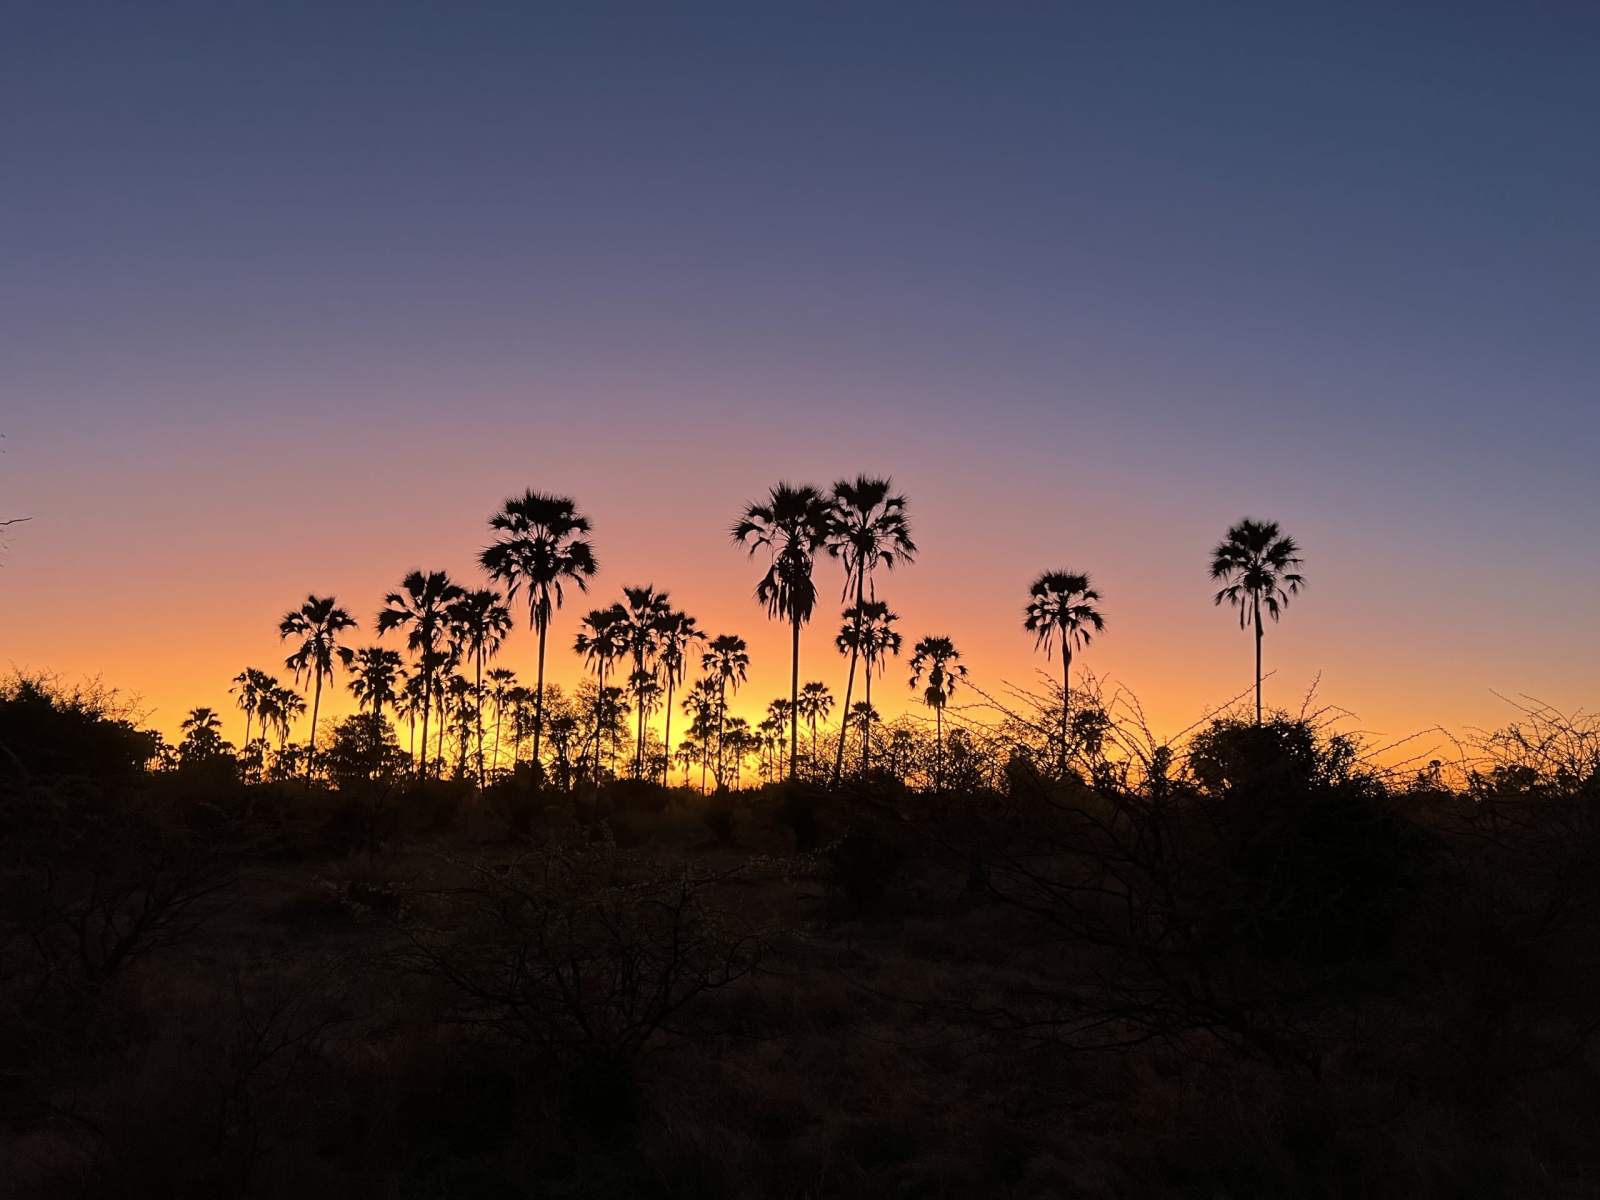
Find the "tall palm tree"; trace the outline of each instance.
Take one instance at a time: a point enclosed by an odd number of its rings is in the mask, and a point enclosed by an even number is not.
[[[701,792],[706,792],[711,742],[719,727],[719,695],[720,679],[710,674],[709,656],[706,661],[706,674],[690,688],[682,703],[685,714],[690,718],[689,736],[698,743],[701,766]]]
[[[430,715],[437,697],[436,674],[441,665],[441,639],[447,635],[451,607],[465,595],[464,590],[453,582],[445,571],[422,572],[414,569],[403,578],[400,589],[385,596],[385,608],[377,613],[376,626],[379,636],[393,629],[408,627],[408,645],[418,656],[422,705],[421,716],[423,754],[419,764],[419,777],[426,777]],[[441,731],[445,717],[441,709]]]
[[[259,713],[262,704],[272,689],[277,686],[277,679],[256,668],[246,668],[231,681],[230,693],[238,695],[237,705],[245,716],[246,724],[242,749],[246,756],[250,754],[251,730],[254,717]]]
[[[779,735],[779,743],[776,748],[779,757],[778,762],[779,768],[784,767],[782,757],[785,748],[782,743],[782,735],[784,727],[792,722],[794,715],[793,708],[795,703],[785,698],[778,698],[769,703],[767,711],[769,719],[774,722]]]
[[[869,600],[851,606],[843,612],[844,623],[835,641],[840,651],[849,653],[854,661],[858,657],[865,661],[865,703],[868,709],[872,708],[872,681],[875,670],[882,673],[884,658],[889,654],[899,654],[903,642],[902,635],[892,628],[899,615],[889,610],[885,602]],[[863,725],[862,762],[862,777],[870,776],[870,728]]]
[[[279,625],[280,639],[298,638],[300,643],[285,660],[285,665],[292,670],[297,685],[306,674],[313,680],[314,692],[307,757],[307,776],[311,773],[315,752],[316,730],[323,679],[332,680],[340,633],[357,626],[355,620],[330,597],[310,595],[300,607],[285,614]]]
[[[838,481],[831,493],[831,518],[827,541],[828,554],[841,560],[846,572],[842,597],[858,605],[876,597],[873,573],[879,566],[892,570],[897,563],[913,561],[916,551],[906,514],[906,497],[892,493],[892,480],[859,476],[853,481]],[[859,651],[852,650],[843,710],[850,710]],[[841,736],[836,752],[833,777],[836,786],[841,778],[845,737]]]
[[[406,677],[394,701],[394,705],[397,716],[404,717],[408,724],[408,756],[413,774],[418,772],[417,748],[416,743],[417,723],[431,687],[431,681],[419,670],[411,673]],[[426,757],[426,742],[422,750]]]
[[[800,705],[801,715],[808,721],[810,729],[812,772],[817,774],[817,728],[819,721],[824,722],[831,713],[834,703],[833,694],[823,681],[811,681],[802,687],[800,695]]]
[[[476,730],[477,772],[480,792],[486,786],[483,747],[484,660],[497,654],[512,625],[512,612],[502,601],[501,593],[490,589],[477,589],[466,592],[449,607],[448,616],[452,640],[474,661],[475,675],[473,693],[477,707]]]
[[[942,791],[942,712],[955,690],[957,681],[966,675],[966,667],[959,663],[960,654],[949,636],[927,636],[915,643],[911,664],[910,686],[917,689],[926,671],[927,684],[923,691],[923,702],[935,711],[936,722],[935,763],[935,792]]]
[[[792,641],[789,776],[794,779],[798,731],[799,652],[801,627],[809,620],[815,607],[816,589],[812,578],[815,552],[824,545],[835,520],[831,505],[816,488],[778,483],[770,491],[766,502],[749,504],[730,532],[735,542],[747,548],[752,557],[764,548],[770,552],[770,566],[757,585],[756,598],[767,607],[769,618],[786,620],[791,624]]]
[[[643,778],[644,731],[647,714],[643,696],[646,683],[655,684],[658,664],[660,624],[671,610],[667,593],[655,591],[652,584],[639,587],[624,587],[624,634],[634,665],[628,688],[635,697],[638,717],[633,768],[635,778]]]
[[[1024,630],[1035,634],[1038,647],[1044,650],[1048,658],[1055,640],[1060,640],[1063,676],[1062,709],[1059,736],[1059,772],[1064,779],[1067,772],[1070,696],[1069,687],[1072,652],[1090,645],[1093,635],[1103,631],[1106,622],[1095,605],[1101,598],[1086,574],[1069,571],[1055,571],[1042,573],[1030,587],[1030,599],[1025,608]]]
[[[574,499],[527,490],[522,496],[509,498],[488,524],[500,535],[480,556],[480,563],[492,578],[507,584],[509,600],[516,600],[520,588],[525,590],[531,627],[536,631],[538,642],[537,676],[534,696],[533,781],[538,784],[544,711],[544,687],[547,634],[553,612],[564,604],[564,583],[574,583],[580,591],[587,591],[587,582],[599,568],[588,534],[591,528],[588,518],[577,511]]]
[[[492,668],[485,673],[489,686],[489,697],[495,705],[495,720],[491,758],[494,770],[498,772],[500,768],[499,759],[504,712],[511,692],[516,687],[516,674],[507,668]]]
[[[689,652],[706,641],[706,634],[698,628],[695,618],[679,610],[668,610],[657,623],[658,659],[661,673],[665,681],[664,731],[663,744],[670,748],[670,733],[674,690],[684,682]],[[668,768],[663,769],[663,786],[669,785]]]
[[[1302,565],[1298,545],[1292,537],[1282,534],[1276,522],[1244,519],[1230,528],[1212,552],[1209,577],[1226,585],[1213,597],[1216,605],[1228,602],[1238,608],[1241,629],[1254,626],[1256,723],[1262,721],[1262,609],[1276,622],[1290,598],[1306,585],[1304,577],[1293,569]]]
[[[599,774],[603,720],[607,689],[605,682],[607,671],[612,663],[628,652],[626,628],[627,613],[618,603],[608,607],[591,610],[582,620],[580,630],[574,641],[574,648],[596,670],[598,683],[595,708],[595,778],[598,783]],[[540,743],[537,728],[539,718],[536,712],[535,747]]]
[[[716,722],[718,737],[716,780],[720,789],[724,783],[724,756],[727,721],[727,695],[730,688],[735,692],[746,679],[750,660],[746,643],[738,636],[725,634],[717,637],[710,642],[703,656],[703,665],[708,677],[716,680],[717,711]]]

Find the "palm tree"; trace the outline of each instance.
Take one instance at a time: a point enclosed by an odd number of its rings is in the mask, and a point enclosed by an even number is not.
[[[495,708],[495,720],[491,759],[494,770],[498,772],[502,725],[505,708],[510,694],[516,685],[516,674],[507,668],[492,668],[485,673],[489,684],[489,698],[493,701]]]
[[[823,546],[833,526],[833,509],[816,488],[781,483],[770,489],[767,502],[749,504],[730,532],[735,542],[746,547],[752,556],[764,548],[770,551],[770,566],[757,585],[756,598],[767,607],[769,618],[786,620],[791,624],[792,641],[789,775],[794,779],[798,729],[799,652],[801,626],[808,621],[815,607],[816,589],[812,576],[815,552]]]
[[[810,729],[812,770],[814,775],[817,771],[817,728],[819,721],[825,722],[833,707],[834,701],[832,693],[823,681],[811,681],[802,687],[800,695],[800,707],[801,715],[808,720]]]
[[[1292,596],[1307,584],[1303,576],[1293,570],[1303,564],[1295,539],[1282,534],[1276,522],[1244,519],[1232,526],[1213,550],[1209,577],[1226,585],[1214,596],[1214,604],[1231,603],[1239,610],[1241,630],[1253,624],[1255,633],[1255,672],[1256,724],[1262,721],[1262,609],[1276,622]]]
[[[1030,587],[1030,599],[1025,609],[1024,629],[1035,634],[1038,647],[1044,650],[1048,659],[1054,642],[1059,636],[1063,666],[1063,687],[1058,770],[1064,779],[1067,771],[1070,695],[1069,688],[1070,666],[1073,651],[1090,645],[1093,634],[1103,631],[1105,623],[1102,615],[1094,606],[1101,596],[1092,587],[1086,574],[1067,571],[1042,573]]]
[[[323,679],[332,679],[340,632],[356,627],[356,621],[330,597],[310,595],[300,607],[285,614],[279,625],[280,639],[299,638],[299,646],[285,659],[285,665],[292,670],[297,685],[304,673],[313,680],[314,692],[307,756],[307,775],[309,779],[315,752],[316,730]]]
[[[689,650],[706,641],[706,634],[698,629],[696,619],[681,611],[669,610],[663,614],[657,624],[658,652],[659,667],[665,679],[666,695],[665,700],[663,745],[670,747],[670,730],[674,689],[684,681]],[[663,768],[663,786],[669,785],[668,768]]]
[[[450,609],[465,594],[463,589],[451,581],[445,571],[420,572],[414,569],[403,578],[400,591],[390,592],[385,598],[386,607],[377,614],[376,626],[379,636],[395,628],[409,627],[408,646],[418,655],[421,693],[422,758],[419,764],[419,778],[427,776],[428,736],[431,709],[436,698],[435,674],[440,665],[440,639],[446,634]],[[441,709],[441,731],[444,719]]]
[[[413,773],[418,771],[416,744],[417,720],[423,708],[431,683],[420,671],[414,671],[406,677],[394,701],[396,714],[407,719],[409,732],[408,755]],[[422,749],[426,757],[426,743]]]
[[[865,659],[865,703],[868,709],[872,708],[872,681],[875,667],[880,674],[886,654],[898,654],[903,643],[902,635],[892,628],[899,615],[890,611],[885,603],[878,601],[862,601],[843,612],[844,623],[835,641],[841,653],[848,652],[854,661],[857,657]],[[865,779],[870,773],[870,735],[868,727],[863,726],[862,774]]]
[[[525,588],[530,624],[539,639],[533,735],[533,781],[538,784],[544,710],[544,685],[547,635],[553,611],[564,604],[564,584],[569,582],[586,592],[588,579],[599,569],[592,544],[585,536],[591,529],[589,519],[577,511],[574,499],[526,490],[522,496],[510,498],[490,520],[490,527],[501,535],[480,555],[480,563],[493,579],[507,583],[508,599],[515,600],[520,588]]]
[[[794,716],[793,704],[790,700],[783,698],[778,698],[769,703],[767,710],[768,718],[775,723],[775,727],[780,735],[779,743],[776,749],[780,756],[779,765],[781,769],[784,749],[781,736],[785,725],[790,724]]]
[[[918,687],[926,670],[927,683],[923,693],[924,702],[935,711],[936,725],[935,762],[935,792],[942,791],[942,711],[955,690],[958,679],[966,675],[966,667],[958,662],[960,655],[951,638],[943,636],[926,636],[915,644],[911,661],[910,686],[914,689]]]
[[[671,609],[667,593],[655,591],[652,584],[641,587],[624,587],[623,610],[625,614],[624,635],[634,663],[628,687],[638,702],[638,723],[633,767],[635,778],[643,778],[644,728],[647,715],[642,690],[647,683],[655,684],[659,646],[659,626]]]
[[[477,704],[476,741],[479,790],[485,787],[483,744],[484,667],[486,658],[493,657],[499,650],[512,625],[511,611],[503,602],[499,592],[489,589],[478,589],[467,592],[450,606],[448,611],[452,640],[473,659],[475,668],[474,696]]]
[[[627,613],[618,603],[608,607],[591,610],[582,620],[580,630],[574,641],[574,649],[596,669],[598,684],[596,696],[594,741],[595,747],[595,779],[599,779],[603,711],[607,691],[605,680],[609,665],[627,652],[626,627]],[[539,717],[536,710],[535,725],[535,748],[539,745],[538,723]]]
[[[711,742],[719,727],[719,695],[720,679],[710,674],[709,655],[707,650],[706,669],[707,673],[690,688],[682,703],[685,714],[691,719],[689,735],[698,743],[702,769],[701,792],[707,791],[707,776]]]
[[[717,713],[716,718],[718,738],[716,779],[719,789],[724,785],[724,747],[727,722],[727,696],[730,686],[735,692],[746,678],[750,659],[745,641],[735,635],[721,635],[710,642],[703,656],[703,665],[708,677],[716,679]]]
[[[872,574],[880,566],[890,570],[899,562],[912,562],[917,548],[910,535],[905,496],[892,494],[892,480],[859,476],[853,481],[838,481],[831,490],[832,512],[827,541],[828,554],[841,560],[846,571],[842,597],[858,605],[876,597]],[[852,650],[843,711],[849,712],[859,651]],[[833,781],[836,786],[841,776],[845,740],[842,735],[834,758]]]
[[[277,732],[279,740],[278,753],[282,755],[286,746],[290,729],[294,721],[304,714],[306,707],[305,700],[294,689],[283,686],[275,686],[266,694],[261,703],[259,712],[264,726],[270,725]]]
[[[257,668],[246,668],[231,681],[230,694],[238,694],[237,706],[244,713],[246,721],[243,749],[247,756],[250,752],[250,734],[253,718],[259,713],[262,704],[272,689],[278,685],[276,679]]]
[[[340,657],[349,675],[347,687],[362,708],[370,708],[375,719],[380,718],[384,708],[393,704],[398,696],[397,686],[405,682],[403,661],[399,652],[375,646],[358,649],[340,648]]]

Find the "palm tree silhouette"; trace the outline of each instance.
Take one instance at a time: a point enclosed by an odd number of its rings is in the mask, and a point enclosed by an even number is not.
[[[696,619],[679,610],[669,610],[662,615],[657,624],[659,666],[665,681],[664,729],[663,744],[671,750],[670,732],[674,691],[685,680],[688,652],[706,641],[706,634],[698,629]],[[669,767],[663,766],[663,786],[669,786]]]
[[[602,729],[607,689],[605,681],[607,671],[611,663],[628,651],[626,623],[628,614],[618,603],[608,607],[591,610],[582,620],[580,630],[574,641],[574,650],[596,669],[598,684],[595,705],[595,781],[599,780]],[[539,718],[536,711],[535,747],[539,741],[537,727]]]
[[[397,687],[404,683],[403,661],[399,652],[375,646],[358,649],[340,648],[340,657],[349,675],[347,686],[362,709],[370,709],[375,720],[380,719],[384,708],[393,704],[397,697]]]
[[[244,713],[246,721],[243,750],[247,756],[250,752],[252,719],[257,715],[263,702],[273,688],[277,686],[277,679],[256,668],[246,668],[231,681],[230,693],[238,695],[237,706]]]
[[[945,636],[927,636],[915,643],[911,665],[910,687],[917,688],[926,670],[927,684],[923,691],[923,702],[935,711],[936,722],[935,759],[935,792],[942,792],[942,712],[955,690],[958,680],[966,675],[966,667],[958,662],[960,655],[952,640]]]
[[[767,607],[769,618],[787,620],[791,625],[792,641],[789,775],[794,778],[798,731],[799,651],[801,628],[815,608],[816,590],[812,576],[815,552],[823,545],[833,524],[833,508],[814,487],[781,483],[770,489],[767,502],[749,504],[731,531],[734,542],[746,547],[752,556],[765,547],[771,552],[770,566],[757,585],[756,598]]]
[[[641,587],[624,587],[624,635],[634,663],[633,671],[629,681],[629,690],[634,695],[637,708],[637,729],[633,768],[636,779],[643,777],[644,731],[647,714],[645,700],[646,684],[655,685],[656,677],[660,624],[671,610],[667,593],[655,591],[652,584]]]
[[[280,639],[299,638],[299,646],[285,659],[285,665],[292,670],[297,685],[304,673],[312,679],[315,688],[307,753],[307,777],[311,774],[315,752],[316,730],[323,679],[332,679],[340,632],[356,627],[356,621],[330,597],[310,595],[300,607],[285,614],[279,625]]]
[[[530,625],[537,632],[538,654],[532,757],[535,787],[539,777],[543,723],[546,641],[552,614],[564,601],[563,583],[572,582],[583,592],[598,567],[592,544],[586,537],[591,528],[588,518],[578,512],[573,499],[528,490],[520,497],[509,498],[489,523],[500,535],[493,545],[481,552],[480,563],[493,579],[506,583],[509,599],[516,600],[520,588],[526,588]]]
[[[727,695],[730,688],[736,692],[740,684],[746,680],[750,660],[746,643],[738,636],[724,634],[713,639],[704,652],[702,662],[708,676],[716,681],[716,727],[718,740],[716,778],[719,789],[724,786],[725,746],[728,721],[727,712]]]
[[[899,615],[890,611],[884,602],[868,599],[843,611],[844,623],[835,641],[839,649],[850,654],[853,662],[859,657],[865,661],[865,703],[868,709],[872,708],[872,683],[874,672],[882,673],[885,655],[899,653],[903,642],[902,635],[892,628]],[[862,761],[862,778],[870,777],[870,724],[863,726]]]
[[[284,753],[290,729],[294,721],[304,714],[306,707],[304,699],[294,689],[284,686],[273,686],[264,696],[260,703],[259,714],[264,727],[271,726],[278,734],[278,756],[280,761]]]
[[[1256,724],[1262,721],[1262,609],[1276,622],[1292,596],[1307,584],[1303,576],[1292,570],[1302,564],[1296,540],[1281,533],[1278,523],[1245,518],[1230,528],[1211,553],[1210,578],[1227,584],[1214,596],[1214,604],[1232,603],[1239,611],[1241,629],[1254,625]]]
[[[810,730],[812,773],[817,775],[817,727],[819,722],[825,722],[832,710],[834,703],[833,694],[823,681],[811,681],[802,687],[800,695],[800,714],[808,721]]]
[[[400,589],[385,596],[386,607],[377,614],[376,626],[379,636],[393,629],[409,626],[408,645],[418,655],[421,693],[422,758],[419,764],[419,778],[425,778],[427,773],[430,714],[438,695],[436,675],[442,664],[440,640],[447,632],[451,607],[465,595],[464,590],[450,580],[445,571],[422,572],[414,569],[404,577]],[[442,733],[446,719],[441,708],[440,728]]]
[[[689,735],[698,743],[701,766],[701,792],[706,792],[711,742],[719,727],[719,698],[720,679],[710,674],[709,651],[703,662],[707,673],[692,686],[682,703],[685,714],[691,719]]]
[[[878,566],[891,570],[899,562],[912,562],[917,548],[910,535],[905,496],[892,494],[892,480],[859,476],[853,481],[840,481],[834,484],[831,497],[831,518],[827,538],[828,554],[841,560],[846,571],[842,597],[858,605],[876,597],[872,576]],[[859,651],[852,648],[843,711],[850,710]],[[835,755],[833,781],[836,786],[841,778],[845,737],[841,736]]]
[[[1063,779],[1067,773],[1070,698],[1069,685],[1072,652],[1090,645],[1093,635],[1104,630],[1104,616],[1093,606],[1102,598],[1092,587],[1086,574],[1067,571],[1042,573],[1030,587],[1030,599],[1025,609],[1024,630],[1036,634],[1037,646],[1045,651],[1048,660],[1054,641],[1059,637],[1061,644],[1063,675],[1062,711],[1059,735],[1059,771]]]
[[[512,626],[511,610],[503,603],[499,592],[489,589],[478,589],[467,592],[452,604],[448,612],[452,639],[473,660],[475,668],[474,696],[477,707],[476,730],[477,771],[480,791],[484,789],[483,716],[485,659],[495,656]]]
[[[516,685],[516,674],[507,668],[492,668],[485,673],[489,684],[489,698],[493,701],[495,708],[495,720],[491,755],[492,769],[497,772],[500,770],[500,756],[501,734],[504,712],[510,694]]]

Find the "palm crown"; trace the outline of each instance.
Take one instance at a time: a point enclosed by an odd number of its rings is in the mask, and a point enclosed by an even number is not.
[[[1095,605],[1102,597],[1092,588],[1088,575],[1069,571],[1054,571],[1041,574],[1030,587],[1030,598],[1025,610],[1024,629],[1035,634],[1038,646],[1049,655],[1055,642],[1059,639],[1066,654],[1089,645],[1093,635],[1103,631],[1106,622]]]
[[[1210,577],[1226,583],[1214,596],[1214,604],[1230,603],[1239,609],[1241,629],[1260,620],[1260,608],[1276,622],[1291,596],[1307,585],[1304,577],[1292,569],[1302,565],[1296,540],[1281,533],[1278,523],[1245,518],[1231,527],[1212,552]]]
[[[589,519],[577,511],[573,499],[526,490],[522,496],[509,498],[488,523],[499,535],[493,544],[480,553],[480,563],[492,578],[507,584],[509,599],[516,600],[519,590],[526,589],[530,626],[541,631],[547,628],[553,609],[561,607],[564,599],[563,583],[573,583],[581,590],[587,590],[587,579],[596,573],[598,566],[591,542],[584,536],[591,530]]]
[[[293,671],[296,683],[304,676],[318,680],[332,677],[340,632],[356,627],[356,622],[346,610],[338,606],[333,597],[319,597],[312,595],[297,609],[289,611],[280,622],[279,631],[281,639],[300,638],[299,644],[284,662]]]

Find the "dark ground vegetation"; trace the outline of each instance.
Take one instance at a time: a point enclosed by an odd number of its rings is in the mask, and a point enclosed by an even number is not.
[[[185,1197],[1496,1196],[1600,1194],[1600,785],[1593,732],[1540,714],[1492,742],[1493,755],[1458,781],[1429,770],[1398,784],[1365,770],[1347,742],[1301,721],[1219,722],[1128,779],[1044,779],[1025,761],[997,766],[989,783],[935,796],[882,777],[833,790],[777,783],[718,797],[630,781],[558,796],[506,777],[479,795],[469,779],[407,784],[402,773],[251,784],[212,760],[148,772],[153,746],[96,698],[15,681],[0,701],[0,1193],[20,1197]]]

